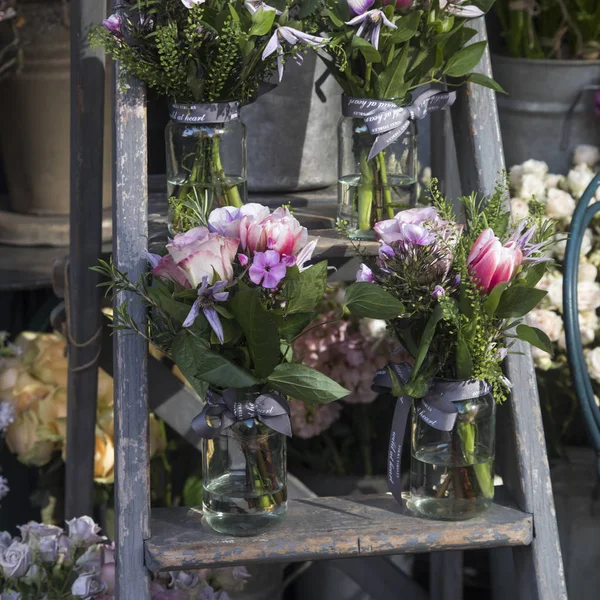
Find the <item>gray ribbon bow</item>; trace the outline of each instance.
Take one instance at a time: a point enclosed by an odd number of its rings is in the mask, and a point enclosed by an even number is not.
[[[438,380],[434,379],[426,395],[422,398],[415,400],[415,407],[417,415],[426,423],[437,430],[450,432],[454,427],[458,411],[454,403],[465,400],[479,398],[490,392],[490,386],[483,381],[473,380],[466,381]],[[411,398],[407,396],[401,396],[397,398],[390,437],[388,456],[388,489],[399,503],[402,503],[401,468],[401,461],[402,449],[408,416],[411,404]],[[393,386],[392,371],[402,386],[409,381],[413,368],[407,363],[401,364],[391,364],[377,372],[372,385],[372,390],[381,393],[390,394]]]
[[[234,101],[230,102],[220,102],[201,104],[189,104],[171,103],[169,106],[169,114],[171,119],[176,122],[189,124],[210,123],[224,123],[239,118],[239,115],[241,106],[240,102]]]
[[[344,117],[363,118],[371,135],[377,136],[368,156],[369,161],[400,137],[408,128],[411,121],[422,119],[429,113],[447,109],[456,101],[456,92],[442,92],[435,90],[428,90],[417,97],[413,104],[403,107],[398,107],[394,102],[383,100],[342,96],[342,110]]]
[[[206,439],[215,439],[226,429],[231,427],[234,423],[256,418],[270,428],[280,433],[291,437],[290,406],[284,397],[272,392],[260,395],[253,401],[237,402],[237,390],[229,387],[220,394],[210,389],[206,396],[206,404],[201,413],[193,419],[191,426],[196,434]],[[213,427],[208,420],[215,417],[220,418],[219,424]]]

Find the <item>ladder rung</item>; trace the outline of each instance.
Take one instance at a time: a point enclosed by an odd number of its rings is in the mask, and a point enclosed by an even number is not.
[[[429,520],[411,515],[389,495],[373,496],[317,498],[290,501],[287,516],[279,526],[257,537],[230,537],[213,532],[201,519],[201,510],[181,507],[157,509],[153,510],[151,525],[152,537],[145,542],[146,566],[154,571],[160,571],[250,564],[263,561],[286,562],[435,551],[529,545],[533,535],[532,515],[494,503],[485,514],[475,519],[455,522]]]

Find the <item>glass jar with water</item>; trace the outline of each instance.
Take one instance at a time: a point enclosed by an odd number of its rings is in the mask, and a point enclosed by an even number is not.
[[[203,439],[203,515],[209,525],[218,532],[236,536],[250,536],[258,534],[278,524],[285,516],[287,509],[287,484],[286,437],[254,419],[244,421],[234,423],[214,439]],[[237,393],[239,402],[256,399],[259,393],[247,393],[241,390]]]
[[[246,129],[239,117],[239,110],[234,102],[206,105],[190,105],[180,104],[172,105],[170,111],[171,119],[166,128],[167,179],[169,203],[169,231],[171,235],[202,225],[206,225],[208,214],[215,208],[226,206],[241,207],[247,200],[247,174]]]
[[[407,129],[393,142],[369,160],[369,154],[376,138],[369,133],[367,126],[362,118],[343,116],[338,125],[339,148],[338,173],[338,223],[351,239],[367,240],[376,238],[373,227],[376,222],[391,218],[401,210],[415,207],[417,202],[417,125],[411,120]],[[409,104],[410,98],[390,100],[400,107]]]
[[[495,411],[495,400],[490,392],[478,398],[452,402],[458,411],[454,428],[450,432],[437,430],[419,417],[413,401],[412,422],[410,492],[409,508],[417,513],[430,518],[445,520],[460,520],[472,518],[485,511],[492,502],[494,493]]]

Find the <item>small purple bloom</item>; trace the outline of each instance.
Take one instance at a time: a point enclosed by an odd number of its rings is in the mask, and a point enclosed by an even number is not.
[[[361,15],[365,13],[375,2],[375,0],[347,0],[348,6],[352,12],[356,15]]]
[[[458,287],[461,283],[461,278],[460,274],[456,274],[452,280],[450,284],[453,287]]]
[[[239,253],[237,256],[239,262],[242,267],[246,267],[248,264],[249,260],[248,256],[242,253]]]
[[[292,254],[293,255],[283,255],[281,261],[286,267],[293,267],[296,263],[296,256]]]
[[[150,252],[146,252],[146,258],[152,269],[156,268],[160,262],[162,258],[160,255],[151,253]]]
[[[395,253],[392,247],[384,242],[381,242],[381,245],[378,252],[379,256],[379,258],[384,259],[387,257],[394,257]]]
[[[372,271],[366,264],[361,264],[357,272],[356,277],[356,282],[363,282],[374,283],[374,276]]]
[[[120,30],[122,21],[122,17],[117,14],[111,14],[108,18],[103,20],[103,27],[109,32],[115,34],[120,33]]]
[[[285,264],[281,261],[281,257],[279,253],[273,250],[267,250],[264,252],[259,252],[255,253],[252,265],[249,270],[249,275],[250,279],[254,284],[259,285],[267,289],[275,289],[286,274],[287,268]]]
[[[360,25],[356,33],[357,36],[362,37],[373,45],[378,50],[379,38],[382,24],[391,29],[397,29],[396,25],[390,21],[381,9],[373,9],[360,14],[349,21],[345,23],[350,26]]]
[[[432,297],[437,300],[443,296],[445,295],[445,291],[443,287],[439,285],[436,285],[432,293]]]
[[[218,314],[214,306],[214,302],[225,302],[229,296],[229,292],[220,291],[227,286],[227,281],[217,281],[214,285],[209,287],[208,282],[208,277],[204,275],[201,285],[198,290],[198,298],[194,303],[190,311],[183,324],[183,327],[191,327],[198,316],[201,310],[221,343],[224,343],[224,337],[223,328]]]

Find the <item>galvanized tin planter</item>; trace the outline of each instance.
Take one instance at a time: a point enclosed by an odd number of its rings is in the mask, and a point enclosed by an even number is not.
[[[492,55],[494,77],[510,95],[497,94],[497,99],[507,168],[532,158],[547,162],[552,173],[568,173],[573,151],[578,144],[597,144],[600,139],[600,118],[596,117],[594,101],[595,91],[589,88],[600,85],[600,61],[523,59]]]
[[[326,75],[326,68],[313,52],[307,52],[301,67],[290,59],[286,64],[283,80],[276,89],[262,96],[256,102],[242,109],[242,120],[247,128],[248,170],[248,187],[250,192],[285,192],[323,188],[335,184],[337,180],[337,125],[341,115],[341,90],[332,77]]]

